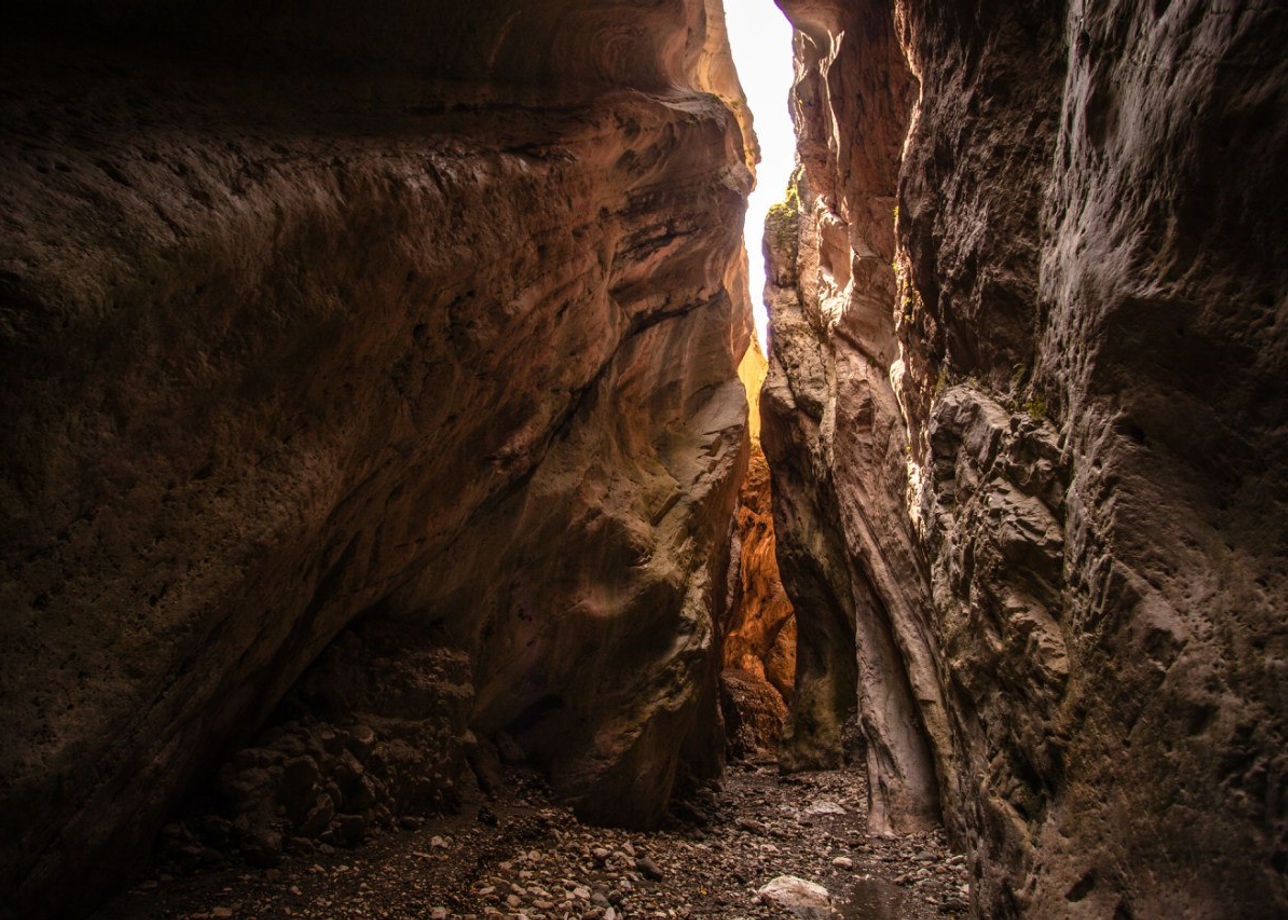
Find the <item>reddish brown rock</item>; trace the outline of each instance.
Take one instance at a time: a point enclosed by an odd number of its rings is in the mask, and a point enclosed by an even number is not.
[[[781,584],[776,557],[769,469],[759,442],[759,395],[768,364],[754,341],[740,365],[740,375],[748,394],[751,443],[750,459],[735,513],[731,576],[734,582],[723,642],[722,700],[731,754],[737,758],[774,759],[786,716],[786,701],[792,699],[796,664],[796,629],[794,612]]]
[[[740,489],[735,519],[736,533],[734,560],[738,562],[739,582],[731,604],[723,651],[724,668],[746,672],[770,683],[785,701],[791,698],[794,683],[796,629],[793,609],[783,589],[776,558],[769,468],[759,442],[759,393],[768,365],[754,344],[743,363],[742,373],[750,395],[752,445],[747,472]]]
[[[0,279],[2,581],[0,806],[9,832],[0,845],[0,902],[26,917],[69,910],[122,878],[189,781],[256,725],[342,627],[367,610],[433,630],[472,665],[477,732],[508,731],[567,799],[594,818],[646,825],[659,817],[678,772],[711,773],[718,744],[716,624],[722,619],[729,519],[745,462],[745,403],[735,370],[749,337],[737,233],[750,180],[745,135],[724,99],[738,98],[714,3],[630,4],[378,4],[356,16],[324,4],[185,6],[20,2],[3,41]]]
[[[721,673],[721,702],[725,725],[727,750],[731,758],[747,762],[774,762],[777,758],[778,744],[787,716],[787,707],[777,689],[762,678],[747,671],[727,669]]]

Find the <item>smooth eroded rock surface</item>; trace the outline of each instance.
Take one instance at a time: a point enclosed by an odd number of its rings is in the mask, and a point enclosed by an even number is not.
[[[4,395],[0,458],[0,674],[0,804],[8,830],[0,850],[5,908],[27,917],[74,908],[120,880],[192,778],[250,735],[312,659],[364,611],[434,631],[447,655],[464,655],[474,698],[469,721],[483,738],[504,731],[586,817],[644,825],[658,820],[677,775],[708,774],[718,765],[718,629],[725,595],[728,524],[745,460],[745,399],[735,371],[750,329],[738,242],[753,143],[728,104],[738,97],[717,4],[688,0],[659,4],[380,4],[349,10],[327,5],[18,4],[4,40],[0,205],[0,371]]]
[[[777,876],[758,889],[757,894],[765,903],[774,905],[804,920],[829,920],[839,915],[833,910],[830,894],[825,887],[816,883],[793,876]]]
[[[856,691],[870,773],[868,827],[877,832],[922,830],[939,820],[938,791],[930,744],[944,744],[948,730],[938,699],[934,641],[921,619],[927,600],[923,568],[906,525],[906,430],[888,380],[888,368],[896,353],[892,312],[894,235],[891,216],[903,134],[914,93],[894,32],[889,6],[861,3],[840,11],[825,4],[783,5],[797,26],[797,76],[792,98],[801,164],[784,203],[771,210],[767,223],[767,299],[771,316],[771,368],[763,396],[765,449],[774,473],[776,521],[785,582],[799,612],[798,689],[789,744],[790,766],[834,762],[840,753],[840,727]]]

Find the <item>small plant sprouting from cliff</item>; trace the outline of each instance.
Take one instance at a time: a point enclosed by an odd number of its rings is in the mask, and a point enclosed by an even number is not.
[[[799,243],[798,239],[801,204],[797,183],[799,178],[799,168],[789,181],[784,200],[770,206],[765,219],[765,238],[770,240],[775,251],[788,255],[793,264],[797,256]]]
[[[897,256],[892,265],[895,276],[896,296],[898,307],[896,314],[896,326],[905,326],[913,323],[917,314],[924,310],[924,301],[912,280],[905,261],[906,256]]]
[[[775,241],[784,249],[796,239],[798,213],[785,203],[777,203],[772,205],[767,213],[766,225],[773,233]]]
[[[902,307],[901,314],[903,322],[907,324],[912,322],[915,316],[916,306],[916,302],[913,296],[905,293],[902,299]]]
[[[799,167],[793,172],[787,185],[784,198],[781,202],[771,205],[770,210],[771,214],[777,211],[785,213],[798,214],[802,210],[798,184],[801,178],[801,171]]]
[[[787,221],[795,218],[798,212],[786,202],[780,202],[771,205],[767,213],[769,217],[778,221]]]
[[[1050,418],[1050,409],[1044,396],[1032,391],[1030,368],[1027,364],[1021,362],[1014,365],[1009,379],[1008,394],[1003,404],[1012,412],[1025,411],[1032,420],[1039,423]],[[1029,387],[1029,398],[1023,399],[1026,383]]]
[[[805,172],[804,167],[801,163],[797,162],[790,176],[786,191],[786,201],[799,211],[803,209],[799,192],[802,183],[805,182]]]

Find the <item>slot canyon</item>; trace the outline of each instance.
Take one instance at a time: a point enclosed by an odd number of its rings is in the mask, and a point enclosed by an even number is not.
[[[857,920],[1272,920],[1288,913],[1288,5],[1268,0],[775,0],[792,29],[795,172],[766,218],[763,253],[743,248],[743,223],[761,149],[729,45],[724,9],[749,0],[369,0],[13,0],[0,15],[0,378],[0,919],[805,917]],[[753,301],[769,312],[767,355],[755,340]],[[765,291],[751,290],[748,261],[764,257]]]

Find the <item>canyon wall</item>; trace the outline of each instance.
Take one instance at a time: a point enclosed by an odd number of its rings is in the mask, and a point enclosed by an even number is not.
[[[784,581],[796,605],[804,660],[811,631],[806,603],[831,602],[827,629],[853,618],[875,828],[916,826],[937,809],[971,859],[976,913],[997,918],[1275,918],[1288,911],[1286,806],[1288,521],[1288,299],[1288,183],[1280,166],[1288,149],[1288,12],[1270,3],[1138,2],[1047,4],[779,0],[797,28],[795,108],[802,166],[793,194],[771,217],[771,371],[763,401]]]
[[[68,2],[7,9],[1,103],[0,371],[4,391],[1,453],[0,806],[8,831],[0,845],[0,914],[29,917],[78,910],[136,866],[177,797],[252,734],[308,665],[348,624],[373,620],[363,642],[387,654],[404,628],[416,657],[396,686],[416,687],[415,661],[444,674],[444,731],[467,719],[481,744],[500,733],[587,817],[639,825],[656,822],[678,777],[710,775],[718,766],[718,630],[726,594],[729,521],[746,460],[746,406],[736,369],[750,335],[739,234],[754,152],[716,1],[479,3],[471,7],[386,0],[351,8],[316,2],[205,4]],[[353,695],[391,724],[407,710],[355,665]],[[438,706],[430,690],[408,690],[410,707]],[[370,725],[344,736],[370,747]]]

